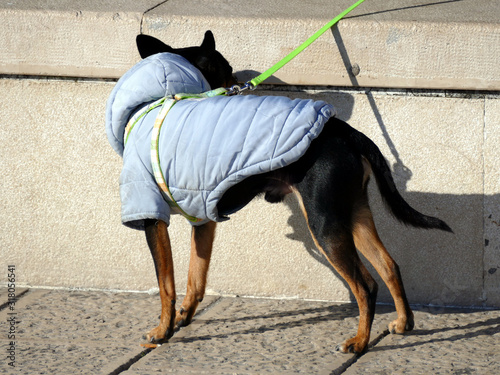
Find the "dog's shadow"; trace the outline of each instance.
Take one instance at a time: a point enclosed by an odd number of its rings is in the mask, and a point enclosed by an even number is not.
[[[326,306],[313,308],[294,309],[286,311],[266,313],[265,315],[258,314],[232,318],[224,318],[207,319],[193,320],[194,323],[210,326],[211,325],[221,325],[229,329],[224,329],[218,334],[196,335],[192,337],[174,337],[174,339],[185,343],[203,340],[209,340],[231,336],[255,334],[261,334],[265,332],[288,330],[297,327],[303,327],[317,324],[322,322],[337,321],[343,321],[347,318],[356,318],[358,315],[358,310],[356,305],[348,303],[346,304],[334,304]],[[243,325],[251,327],[233,330],[227,324],[232,322],[235,323],[248,322]],[[257,323],[261,321],[263,324]]]
[[[246,316],[213,318],[203,319],[202,315],[199,321],[195,316],[194,325],[218,325],[226,327],[215,334],[206,334],[183,337],[174,337],[174,340],[186,343],[216,339],[224,339],[230,336],[261,334],[267,332],[289,330],[298,327],[305,327],[323,323],[344,321],[349,318],[358,318],[358,307],[351,303],[336,303],[318,307],[306,308],[300,308],[289,310],[272,312],[264,314],[254,314],[250,313]],[[468,318],[468,323],[428,329],[415,327],[417,328],[408,334],[415,337],[407,342],[394,344],[382,341],[369,350],[373,351],[399,350],[405,348],[414,348],[444,342],[452,342],[484,336],[490,336],[496,334],[500,328],[500,317],[496,316],[485,319],[482,314],[476,321],[472,316]],[[376,305],[376,323],[381,329],[380,334],[385,337],[389,334],[388,330],[383,328],[390,321],[395,318],[394,307],[387,305]],[[484,313],[484,311],[447,309],[436,311],[426,307],[414,307],[415,312],[422,311],[433,316],[445,316],[451,314],[465,314]],[[233,330],[231,323],[242,324],[247,327],[240,327]],[[252,311],[251,308],[244,311]]]
[[[295,98],[323,100],[331,103],[333,97],[336,112],[336,117],[344,121],[349,122],[355,106],[355,97],[346,89],[333,92],[332,97],[332,89],[325,92],[318,90],[309,90],[305,87],[295,86],[280,86],[283,82],[272,82],[277,86],[263,86],[256,91],[257,95],[264,90],[264,95],[289,95]],[[284,202],[290,210],[291,214],[288,219],[288,225],[292,228],[293,232],[286,235],[289,239],[302,242],[305,248],[311,257],[332,271],[338,279],[342,281],[344,285],[349,292],[351,301],[355,301],[354,295],[345,281],[317,248],[308,230],[308,226],[297,201],[294,197],[287,197]],[[414,174],[404,163],[391,137],[371,90],[363,90],[365,94],[378,126],[395,161],[391,167],[394,178],[399,190],[403,195],[406,191],[408,183]],[[351,61],[338,28],[333,27],[332,34],[353,87],[359,87],[359,83],[353,74]],[[243,80],[257,73],[253,71],[243,71],[237,73],[238,77]]]
[[[354,302],[355,299],[348,285],[345,281],[317,248],[308,229],[308,226],[298,202],[292,194],[285,198],[284,202],[291,212],[287,222],[292,231],[285,236],[293,241],[301,241],[311,257],[329,269],[344,285],[349,292],[350,300]],[[401,158],[389,133],[372,94],[369,90],[365,93],[378,126],[379,127],[395,161],[392,165],[393,176],[401,193],[405,193],[407,184],[412,177],[413,173],[404,163]],[[333,93],[333,101],[336,111],[336,117],[347,122],[351,119],[355,104],[355,97],[348,91],[338,91]],[[315,100],[324,100],[328,102],[332,102],[332,92],[326,93],[314,90],[310,91],[305,88],[295,87],[287,87],[285,92],[292,92],[293,98],[311,98]],[[262,88],[266,95],[278,95],[283,94],[283,88],[279,86],[275,86],[270,88]],[[350,64],[347,54],[340,46],[340,52],[344,57],[346,68]],[[342,45],[342,41],[337,38],[337,42]]]
[[[307,88],[295,86],[268,86],[264,85],[256,91],[257,95],[261,94],[266,95],[288,95],[294,98],[321,100],[329,102],[333,102],[336,112],[336,117],[344,121],[348,122],[352,115],[355,104],[355,98],[353,94],[348,91],[336,91],[332,94],[331,90],[324,92],[320,90],[308,90]],[[287,222],[292,231],[285,236],[289,239],[302,242],[304,247],[311,257],[326,267],[344,284],[345,288],[349,291],[350,301],[356,301],[348,285],[345,281],[317,248],[308,229],[308,226],[302,212],[296,199],[292,194],[285,198],[284,202],[291,212]],[[392,165],[393,175],[398,186],[399,191],[403,193],[406,189],[407,182],[411,179],[412,175],[411,171],[403,162],[392,140],[371,92],[365,92],[378,125],[381,130],[385,140],[396,162]],[[348,58],[344,58],[347,67],[349,65]]]
[[[392,345],[386,345],[382,342],[370,350],[373,352],[378,352],[394,350],[402,350],[410,348],[416,348],[428,345],[436,346],[440,343],[447,343],[465,340],[469,340],[483,336],[490,337],[500,331],[500,317],[496,317],[484,320],[477,321],[462,325],[456,325],[452,327],[441,327],[433,329],[414,329],[409,335],[420,337],[405,343],[398,342]],[[481,328],[475,330],[475,328]]]

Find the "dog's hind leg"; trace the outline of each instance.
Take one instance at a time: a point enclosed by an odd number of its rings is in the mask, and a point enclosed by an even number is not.
[[[365,170],[359,154],[353,151],[346,142],[329,133],[325,133],[301,160],[309,159],[310,163],[305,162],[294,166],[295,176],[303,177],[293,186],[308,224],[311,233],[318,247],[349,286],[357,301],[360,315],[357,335],[338,346],[339,350],[343,352],[362,352],[366,350],[369,342],[371,326],[374,318],[378,286],[362,262],[354,244],[353,232],[353,224],[355,205],[363,194],[363,184],[365,177]]]
[[[191,252],[188,276],[187,289],[186,295],[179,310],[176,315],[175,324],[175,329],[188,325],[191,321],[199,304],[203,299],[205,294],[207,275],[209,267],[216,227],[216,222],[209,222],[203,225],[193,227],[191,243]]]
[[[391,333],[396,333],[400,334],[413,329],[414,325],[413,313],[408,303],[398,265],[392,258],[379,238],[368,203],[366,198],[366,204],[357,209],[354,220],[354,228],[353,232],[356,247],[368,260],[374,267],[386,284],[394,300],[398,318],[389,324],[389,329]]]
[[[349,229],[344,227],[344,221],[340,220],[336,222],[322,222],[318,223],[317,217],[314,223],[308,220],[309,228],[318,248],[322,251],[332,265],[348,284],[357,301],[360,315],[357,335],[338,346],[339,350],[345,353],[350,352],[360,353],[366,350],[369,340],[371,327],[375,312],[375,306],[377,291],[377,284],[368,271],[362,263],[357,253],[352,236]],[[307,219],[309,209],[305,208],[306,217]]]
[[[351,352],[360,353],[365,351],[369,342],[371,326],[374,318],[377,292],[378,288],[377,284],[359,258],[349,226],[349,217],[342,217],[342,212],[332,206],[329,214],[321,215],[325,208],[321,207],[321,202],[313,202],[309,200],[301,204],[312,236],[317,246],[323,253],[332,265],[348,284],[355,297],[358,304],[360,316],[357,335],[339,345],[337,349],[345,353]]]
[[[175,307],[176,297],[171,246],[166,223],[162,221],[150,220],[146,220],[145,227],[146,237],[154,262],[158,282],[161,301],[161,311],[160,322],[158,326],[150,331],[145,337],[149,341],[155,343],[167,340],[173,335],[174,329]]]

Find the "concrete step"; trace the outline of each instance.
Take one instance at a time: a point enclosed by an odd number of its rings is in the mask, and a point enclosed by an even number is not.
[[[281,59],[353,2],[353,0],[311,0],[306,3],[299,0],[253,0],[216,0],[208,2],[203,0],[173,0],[164,2],[149,0],[138,3],[132,0],[106,4],[96,0],[83,2],[72,0],[47,4],[42,0],[15,2],[0,0],[0,19],[4,26],[0,32],[5,43],[0,44],[0,74],[45,75],[104,78],[118,78],[139,59],[135,46],[135,35],[142,32],[156,36],[175,47],[200,44],[206,29],[213,29],[219,49],[232,64],[241,80],[246,80],[265,70]],[[492,90],[500,90],[500,72],[497,68],[500,60],[500,3],[489,0],[462,1],[458,0],[420,0],[407,2],[389,1],[366,1],[268,81],[268,83],[405,88]]]

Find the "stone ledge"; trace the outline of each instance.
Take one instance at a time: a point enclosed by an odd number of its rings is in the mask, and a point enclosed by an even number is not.
[[[135,37],[139,32],[144,12],[158,4],[159,0],[147,0],[139,2],[128,0],[110,3],[93,0],[83,2],[74,0],[68,0],[49,2],[43,0],[11,1],[0,0],[0,19],[3,25],[0,31],[0,38],[6,42],[0,44],[0,74],[66,76],[74,77],[115,78],[120,77],[138,58],[135,46]]]
[[[149,0],[139,4],[131,0],[106,5],[96,0],[81,2],[66,0],[48,6],[44,0],[34,0],[19,2],[0,0],[0,18],[4,26],[0,32],[7,42],[0,45],[0,74],[46,75],[103,78],[117,78],[139,59],[135,46],[135,35],[141,31],[158,37],[175,47],[199,44],[206,28],[214,31],[219,49],[231,62],[241,80],[245,80],[273,65],[354,1],[340,0],[334,3],[324,0],[310,0],[307,7],[297,0],[254,1],[238,0],[214,0],[209,2],[202,0]],[[289,84],[471,90],[500,90],[500,73],[497,68],[500,55],[500,6],[489,0],[419,0],[406,7],[396,0],[365,2],[331,31],[325,34],[267,82]],[[351,69],[356,63],[360,73],[354,76]]]

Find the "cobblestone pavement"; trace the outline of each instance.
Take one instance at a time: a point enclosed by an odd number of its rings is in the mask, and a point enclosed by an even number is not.
[[[156,325],[159,312],[159,296],[146,294],[30,289],[17,289],[18,301],[9,306],[7,290],[0,288],[0,374],[126,374],[130,375],[164,373],[187,374],[252,374],[271,373],[342,374],[500,374],[500,310],[442,309],[415,309],[416,327],[410,335],[389,335],[385,327],[396,316],[391,306],[378,306],[369,351],[361,356],[341,354],[335,351],[335,346],[356,333],[358,312],[356,305],[324,302],[210,296],[206,298],[192,324],[178,332],[169,342],[154,349],[145,349],[140,346],[142,334]]]

